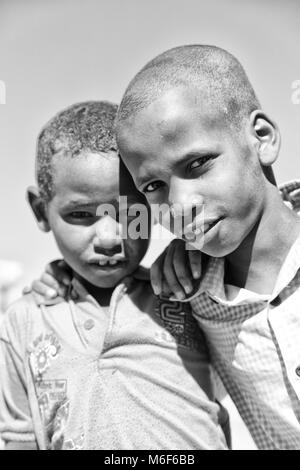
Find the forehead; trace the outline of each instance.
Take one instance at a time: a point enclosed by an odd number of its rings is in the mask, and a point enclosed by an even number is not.
[[[125,195],[134,200],[141,199],[142,196],[138,192],[134,184],[131,176],[116,152],[106,153],[83,152],[75,157],[62,156],[55,158],[53,163],[54,177],[54,194],[61,199],[71,198],[75,200],[81,198],[97,203],[108,201],[118,200],[119,195]]]
[[[209,147],[219,145],[224,139],[224,134],[229,134],[229,127],[224,122],[224,114],[220,108],[195,88],[175,88],[168,91],[148,106],[137,113],[133,118],[129,118],[119,129],[118,138],[121,154],[131,171],[135,174],[141,169],[141,165],[152,165],[165,166],[180,158],[187,153],[200,148],[204,150]],[[136,166],[132,167],[133,160],[136,160]]]
[[[63,155],[55,157],[53,163],[54,185],[54,193],[57,195],[62,195],[66,196],[67,194],[76,193],[93,197],[106,194],[111,196],[119,192],[119,160],[117,155],[111,155],[103,153],[83,152],[73,157]]]

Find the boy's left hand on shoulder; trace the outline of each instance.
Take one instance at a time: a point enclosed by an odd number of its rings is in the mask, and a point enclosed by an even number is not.
[[[64,260],[56,260],[46,265],[45,271],[44,271],[39,279],[33,281],[30,287],[25,287],[23,290],[23,295],[31,292],[37,305],[45,304],[48,300],[52,303],[58,303],[62,301],[62,299],[66,298],[72,279],[72,269],[66,264]]]
[[[186,243],[182,240],[174,239],[152,265],[151,270],[151,282],[155,294],[169,296],[171,300],[183,300],[192,294],[195,288],[195,284],[198,284],[201,274],[201,252],[197,250],[186,250]]]

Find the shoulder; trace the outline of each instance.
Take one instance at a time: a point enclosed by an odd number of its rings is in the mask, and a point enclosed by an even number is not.
[[[17,324],[27,322],[33,312],[35,313],[40,311],[40,306],[37,306],[33,298],[32,294],[28,294],[24,295],[20,298],[11,304],[4,315],[4,323],[13,323]]]
[[[25,344],[29,328],[33,321],[37,320],[40,313],[40,307],[37,306],[31,294],[26,294],[10,305],[5,313],[0,329],[0,340],[13,345],[24,343]]]

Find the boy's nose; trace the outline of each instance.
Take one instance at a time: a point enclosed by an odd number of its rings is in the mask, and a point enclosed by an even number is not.
[[[123,248],[123,242],[121,234],[121,225],[114,219],[108,215],[100,218],[96,225],[96,233],[94,237],[93,242],[94,248],[97,253],[103,254],[107,256],[113,256],[114,254],[122,252]]]
[[[169,204],[170,206],[174,205],[175,206],[188,208],[189,206],[191,209],[196,205],[203,205],[204,200],[203,197],[199,192],[199,186],[197,185],[196,191],[191,181],[184,179],[179,178],[176,176],[172,176],[170,180],[169,199]]]
[[[169,199],[170,211],[170,217],[171,230],[177,237],[182,238],[184,237],[187,230],[195,229],[203,226],[203,197],[195,191],[195,189],[191,182],[185,179],[181,179],[176,177],[172,177],[170,183]]]

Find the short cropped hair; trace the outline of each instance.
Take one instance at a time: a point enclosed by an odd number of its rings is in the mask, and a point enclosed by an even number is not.
[[[49,202],[53,196],[53,189],[54,185],[53,176],[53,158],[56,156],[64,156],[75,157],[80,153],[85,151],[96,152],[108,152],[113,151],[117,152],[117,147],[114,129],[114,124],[118,106],[116,104],[105,101],[88,101],[75,104],[65,109],[57,114],[44,126],[39,135],[37,140],[36,159],[36,177],[41,196],[45,202]]]
[[[126,90],[120,105],[116,121],[117,127],[129,118],[134,116],[141,110],[145,108],[167,91],[177,86],[194,86],[205,98],[208,110],[219,110],[230,123],[239,124],[243,118],[250,115],[252,111],[260,108],[260,104],[242,66],[236,58],[228,52],[216,46],[202,45],[187,45],[173,48],[159,55],[144,66],[141,70],[132,80]]]

